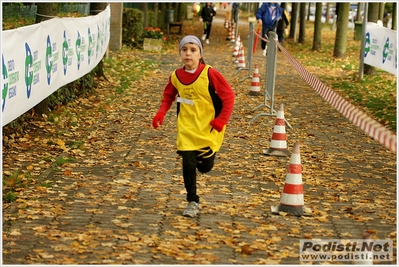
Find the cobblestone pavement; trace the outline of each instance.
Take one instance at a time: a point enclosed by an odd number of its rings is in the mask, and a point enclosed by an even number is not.
[[[223,27],[223,14],[216,18],[209,45],[205,45],[205,60],[224,75],[236,91],[236,105],[222,149],[218,154],[214,170],[198,179],[201,201],[200,215],[194,219],[180,216],[186,204],[181,171],[181,161],[175,151],[175,106],[166,116],[164,125],[158,131],[151,128],[151,120],[158,107],[163,87],[170,72],[179,65],[177,55],[159,54],[136,51],[142,58],[160,63],[157,86],[148,86],[146,91],[138,90],[133,86],[124,96],[110,104],[110,109],[88,127],[101,143],[82,153],[80,161],[65,165],[72,170],[72,175],[50,169],[41,174],[41,179],[53,182],[53,186],[40,188],[47,193],[11,205],[3,211],[3,264],[115,264],[299,264],[299,239],[322,239],[361,238],[363,232],[368,230],[377,239],[392,239],[396,249],[396,155],[374,141],[336,111],[302,80],[282,54],[278,53],[275,93],[275,106],[284,103],[285,117],[292,127],[286,129],[289,151],[295,142],[300,142],[305,205],[312,210],[312,216],[271,215],[270,207],[279,203],[289,158],[263,155],[262,150],[269,148],[275,117],[263,116],[250,125],[249,121],[257,114],[268,109],[252,110],[263,102],[263,96],[249,96],[251,78],[245,80],[248,70],[238,71],[232,57],[233,45],[225,40],[228,32]],[[267,61],[261,54],[259,46],[252,62],[258,64],[263,87]],[[245,46],[249,23],[241,21],[240,32]],[[120,105],[131,100],[131,105]]]

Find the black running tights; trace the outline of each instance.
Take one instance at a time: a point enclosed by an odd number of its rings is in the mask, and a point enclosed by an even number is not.
[[[178,153],[182,156],[183,170],[183,174],[184,182],[187,193],[187,202],[194,201],[199,203],[199,196],[197,195],[196,178],[197,175],[196,170],[202,173],[206,173],[213,169],[216,152],[211,157],[204,158],[200,156],[199,157],[200,151],[179,151]]]

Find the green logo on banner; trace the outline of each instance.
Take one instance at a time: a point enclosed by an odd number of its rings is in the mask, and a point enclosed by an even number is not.
[[[68,55],[68,49],[69,49],[67,40],[66,36],[66,32],[64,30],[64,36],[63,34],[64,39],[62,47],[62,59],[64,70],[64,74],[65,76],[67,71]]]
[[[76,52],[77,58],[77,67],[79,71],[81,59],[81,52],[80,54],[81,46],[81,38],[79,30],[78,33],[78,37],[75,43]]]
[[[4,62],[4,55],[2,55],[2,77],[4,82],[2,92],[2,111],[4,111],[6,100],[7,95],[8,91],[8,72]]]
[[[27,97],[30,98],[32,86],[33,78],[33,72],[32,67],[33,63],[33,59],[30,47],[29,47],[28,43],[25,43],[26,52],[25,65],[25,82],[27,93]]]
[[[53,64],[52,57],[52,49],[51,44],[50,37],[48,34],[47,38],[46,53],[46,65],[47,81],[48,85],[50,85],[51,77],[51,72]]]

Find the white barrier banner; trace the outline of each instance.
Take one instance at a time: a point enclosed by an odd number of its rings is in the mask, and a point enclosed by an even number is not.
[[[367,22],[366,27],[365,46],[364,63],[381,69],[396,75],[397,73],[397,31],[394,31],[371,22]]]
[[[107,49],[110,36],[110,5],[104,11],[94,16],[75,18],[55,18],[41,22],[41,23],[2,32],[2,123],[2,127],[35,106],[62,86],[80,78],[91,71],[102,59]]]

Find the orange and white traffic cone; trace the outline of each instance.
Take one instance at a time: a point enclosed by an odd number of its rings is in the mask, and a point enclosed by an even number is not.
[[[231,23],[230,32],[230,42],[234,43],[236,42],[235,35],[235,30],[234,32],[235,27],[235,23],[233,22]]]
[[[278,214],[283,212],[298,216],[307,215],[311,215],[311,210],[304,206],[304,195],[302,181],[302,170],[300,156],[300,147],[299,142],[294,144],[292,153],[290,158],[290,162],[286,176],[285,183],[279,205],[270,207],[273,214]]]
[[[226,39],[226,40],[230,40],[231,38],[232,32],[231,21],[228,21],[228,26],[227,31],[228,29],[228,35]]]
[[[241,35],[237,35],[237,39],[236,42],[241,43],[240,36]]]
[[[241,44],[239,40],[240,39],[239,35],[235,44],[234,49],[232,56],[235,57],[239,56],[238,55],[239,50],[240,48],[240,44]]]
[[[257,95],[255,96],[261,95],[260,82],[260,77],[258,69],[258,64],[255,64],[253,75],[251,83],[250,90],[249,94],[252,95]]]
[[[246,65],[244,53],[244,47],[242,43],[241,41],[241,43],[239,55],[237,59],[238,59],[238,64],[237,68],[245,68]]]
[[[233,63],[238,64],[239,60],[239,59],[241,56],[242,51],[241,50],[241,44],[242,46],[241,42],[239,45],[238,52],[236,56],[236,58],[233,62]]]
[[[236,39],[235,40],[235,35],[233,29],[231,29],[230,42],[235,43]]]
[[[277,113],[277,116],[273,130],[272,138],[269,149],[263,151],[264,155],[286,156],[289,154],[287,144],[287,140],[285,126],[284,110],[284,106],[282,103]]]

